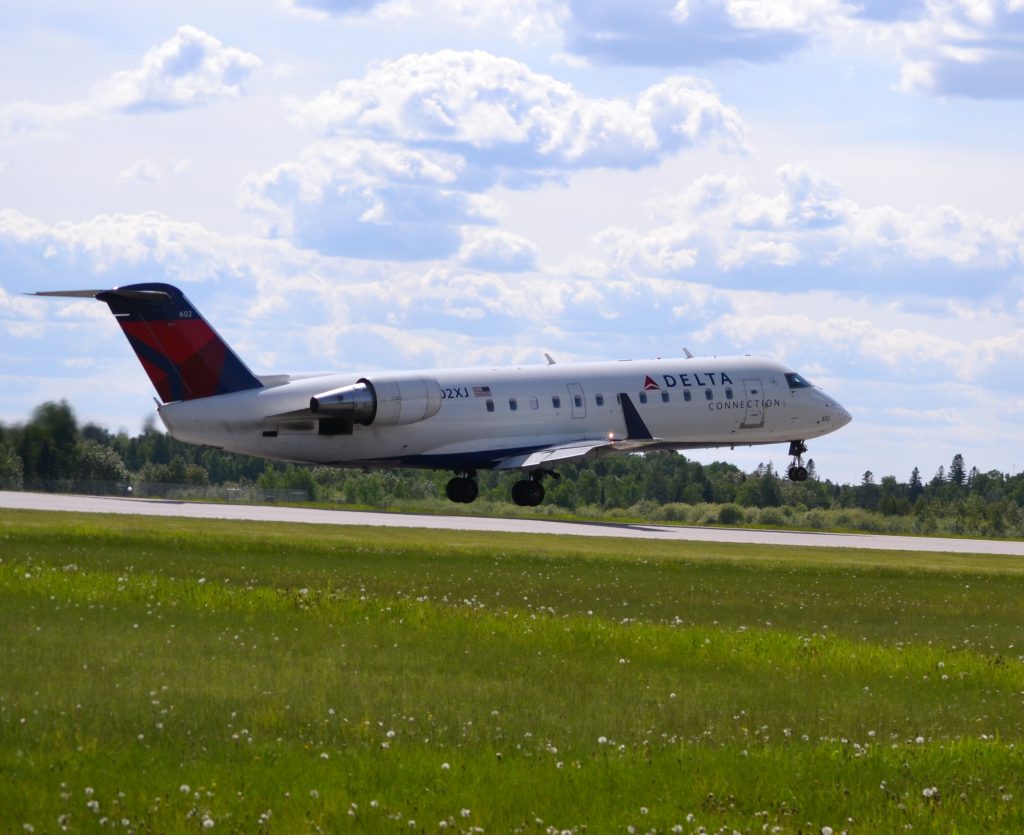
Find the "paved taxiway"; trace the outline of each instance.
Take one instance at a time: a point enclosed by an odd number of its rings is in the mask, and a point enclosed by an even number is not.
[[[721,542],[769,545],[856,548],[883,550],[969,553],[1024,556],[1024,542],[873,535],[753,530],[632,524],[588,523],[499,518],[420,515],[376,512],[342,511],[255,505],[193,503],[180,501],[13,492],[0,491],[0,508],[195,518],[290,522],[308,524],[355,525],[454,530],[501,533],[521,533],[662,540]]]

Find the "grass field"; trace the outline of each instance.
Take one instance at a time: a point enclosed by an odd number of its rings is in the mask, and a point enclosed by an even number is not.
[[[6,512],[0,532],[0,832],[586,831],[591,832],[1024,832],[1024,561],[1014,558],[600,540]]]

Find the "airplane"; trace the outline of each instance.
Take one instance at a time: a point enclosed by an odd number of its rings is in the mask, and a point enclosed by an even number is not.
[[[361,468],[410,467],[453,471],[445,492],[452,502],[471,503],[478,495],[477,473],[481,470],[518,471],[524,476],[512,486],[512,501],[521,506],[537,506],[544,500],[544,478],[558,476],[557,467],[610,454],[789,443],[789,479],[800,482],[809,476],[802,460],[807,440],[827,435],[849,423],[853,417],[834,398],[779,362],[749,356],[696,358],[687,349],[685,358],[557,364],[549,355],[543,365],[342,373],[255,375],[175,286],[162,283],[139,283],[112,289],[39,292],[33,295],[96,299],[107,304],[159,394],[157,410],[170,435],[182,441],[280,461]]]

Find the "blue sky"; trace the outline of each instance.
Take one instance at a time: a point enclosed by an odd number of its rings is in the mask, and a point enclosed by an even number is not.
[[[928,478],[958,452],[981,471],[1024,469],[1024,164],[1024,4],[1018,1],[706,0],[259,0],[154,4],[38,2],[0,7],[0,422],[20,422],[43,400],[66,398],[82,418],[135,432],[152,412],[151,386],[103,304],[26,298],[39,289],[101,288],[140,281],[177,282],[256,372],[408,368],[584,359],[749,353],[779,358],[821,385],[851,410],[856,421],[810,449],[822,476],[857,482],[865,470],[906,480],[915,465]],[[749,466],[787,461],[781,447],[700,454]]]

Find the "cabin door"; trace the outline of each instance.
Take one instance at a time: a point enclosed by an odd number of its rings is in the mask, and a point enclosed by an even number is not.
[[[764,427],[765,417],[763,402],[763,387],[759,379],[743,379],[743,384],[745,396],[746,411],[740,429],[755,429]]]

